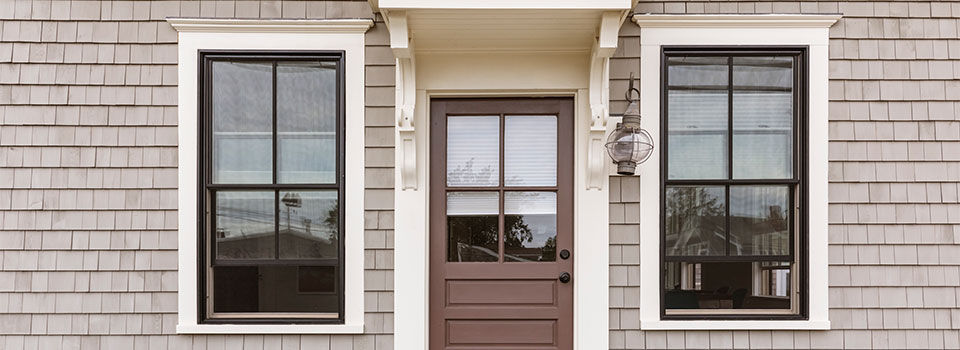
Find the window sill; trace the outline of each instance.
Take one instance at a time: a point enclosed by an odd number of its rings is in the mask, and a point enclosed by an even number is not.
[[[359,334],[363,333],[363,324],[314,325],[303,325],[299,324],[283,325],[272,325],[268,324],[264,325],[211,324],[193,324],[187,325],[179,324],[176,328],[177,334]]]
[[[744,320],[641,320],[640,329],[643,330],[830,330],[830,320],[758,320],[754,321]]]

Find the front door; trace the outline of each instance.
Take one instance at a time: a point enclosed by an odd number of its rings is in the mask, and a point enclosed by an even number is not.
[[[573,100],[569,98],[505,98],[501,99],[435,99],[431,101],[430,247],[430,349],[567,349],[572,349],[573,339],[573,176]]]

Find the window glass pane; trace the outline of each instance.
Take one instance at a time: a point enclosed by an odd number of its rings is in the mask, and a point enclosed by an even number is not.
[[[557,182],[557,116],[506,116],[504,122],[505,126],[504,137],[504,181],[507,186],[555,186]]]
[[[668,179],[719,179],[728,177],[727,159],[728,119],[728,57],[669,57],[668,62],[669,91],[668,96],[667,147]]]
[[[337,70],[336,63],[328,62],[284,62],[277,65],[277,92],[278,182],[283,183],[336,183],[337,150]]]
[[[665,262],[664,267],[664,278],[665,284],[664,305],[666,309],[791,309],[790,276],[791,268],[788,262],[746,262]],[[776,271],[769,269],[774,265],[778,266]]]
[[[338,194],[334,189],[323,191],[281,191],[279,209],[280,218],[279,237],[280,259],[306,259],[337,258],[339,249]]]
[[[733,133],[733,178],[747,179],[792,178],[793,138],[793,57],[734,57]]]
[[[329,267],[260,265],[261,266],[218,266],[213,268],[213,306],[214,312],[222,313],[241,312],[337,313],[339,309],[339,297],[337,293],[337,274],[336,267]]]
[[[505,192],[504,205],[505,220],[504,237],[504,261],[510,262],[549,261],[556,261],[557,211],[557,196],[555,192]]]
[[[790,255],[790,247],[789,188],[785,186],[730,186],[730,255]]]
[[[222,191],[215,194],[216,258],[222,260],[273,259],[275,255],[275,192],[269,191]]]
[[[268,63],[250,63],[214,61],[211,67],[213,144],[213,183],[272,183],[272,65]]]
[[[448,261],[455,262],[472,262],[491,261],[495,262],[499,260],[499,242],[498,238],[499,228],[499,194],[495,192],[449,192],[447,196]]]
[[[447,186],[499,186],[499,146],[500,120],[499,116],[452,116],[447,118]]]
[[[676,187],[667,187],[665,194],[666,205],[665,220],[665,241],[666,255],[673,256],[710,256],[725,255],[725,200],[724,187],[718,186],[678,186]]]

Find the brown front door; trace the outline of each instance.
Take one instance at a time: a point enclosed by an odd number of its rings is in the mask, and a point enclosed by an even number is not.
[[[573,197],[573,100],[568,98],[506,98],[502,99],[435,99],[431,101],[430,336],[430,350],[451,349],[573,349]]]

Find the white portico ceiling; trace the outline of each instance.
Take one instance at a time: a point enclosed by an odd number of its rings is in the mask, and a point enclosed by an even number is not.
[[[588,52],[596,41],[597,32],[603,11],[578,9],[564,10],[544,10],[513,9],[509,10],[422,10],[408,11],[409,34],[418,52],[445,51],[579,51]]]

